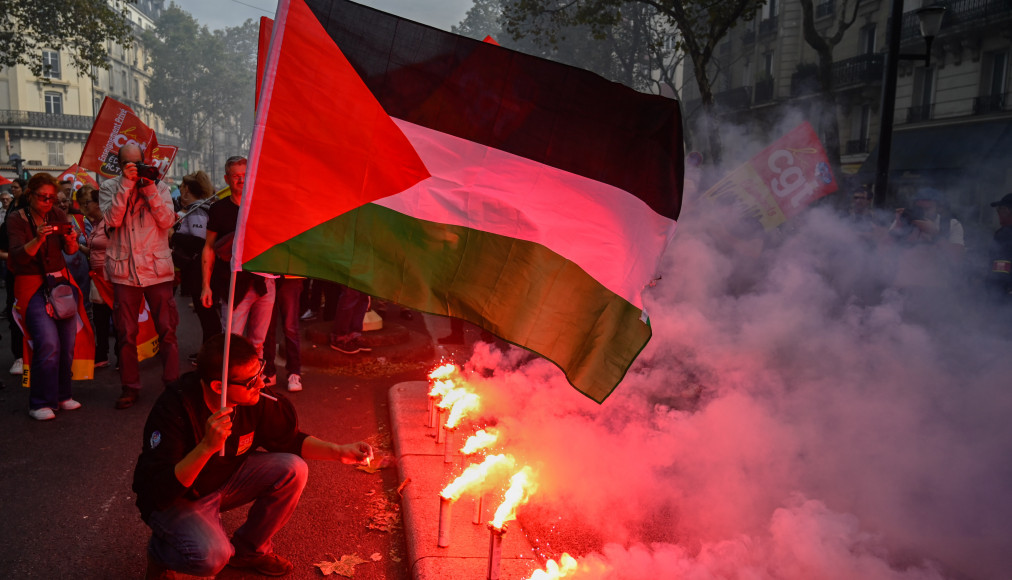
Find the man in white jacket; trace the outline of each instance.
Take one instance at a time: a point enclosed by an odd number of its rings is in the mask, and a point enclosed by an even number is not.
[[[139,175],[138,168],[144,159],[140,146],[130,143],[119,150],[119,159],[123,172],[121,176],[104,182],[100,189],[100,204],[109,233],[109,244],[106,256],[106,273],[114,288],[114,323],[120,344],[119,357],[122,393],[115,405],[117,409],[128,409],[137,401],[141,387],[136,343],[141,311],[146,299],[159,339],[159,354],[163,364],[163,382],[167,384],[179,378],[178,348],[175,331],[179,318],[173,297],[174,270],[169,243],[169,235],[176,218],[169,188],[156,178]]]

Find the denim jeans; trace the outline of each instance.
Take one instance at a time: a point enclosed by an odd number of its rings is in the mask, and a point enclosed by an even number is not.
[[[286,524],[296,507],[308,477],[308,466],[302,458],[288,453],[253,452],[234,475],[218,490],[196,501],[180,498],[164,510],[152,512],[146,522],[153,532],[148,549],[152,558],[170,570],[197,576],[213,576],[222,570],[234,553],[241,557],[272,553],[272,537]],[[221,521],[220,514],[253,501],[244,524],[237,529],[230,541]]]
[[[28,330],[31,337],[32,357],[30,368],[30,410],[46,407],[58,410],[59,402],[72,398],[71,376],[77,328],[80,323],[79,314],[64,320],[53,320],[46,311],[46,301],[42,287],[30,299],[26,310],[25,319]]]
[[[114,309],[114,319],[120,351],[119,359],[121,382],[124,387],[141,388],[137,347],[137,338],[139,327],[139,318],[145,298],[147,300],[152,318],[159,338],[159,349],[158,353],[163,365],[163,383],[167,385],[179,378],[178,346],[175,331],[180,322],[173,295],[173,281],[169,281],[145,287],[137,287],[113,283],[115,304]]]
[[[264,348],[266,363],[265,374],[269,376],[277,375],[274,355],[276,348],[276,326],[280,319],[285,339],[286,357],[286,370],[288,374],[301,374],[300,342],[300,298],[303,286],[303,278],[283,278],[276,280],[276,294],[274,311],[266,338]]]
[[[265,278],[266,292],[263,296],[258,295],[254,288],[250,287],[242,298],[236,296],[234,300],[231,333],[244,335],[254,346],[260,359],[264,358],[263,349],[271,319],[275,298],[275,278]]]
[[[332,331],[334,338],[339,339],[357,336],[362,333],[364,316],[369,309],[370,301],[370,296],[354,289],[344,287],[338,302],[336,315]]]

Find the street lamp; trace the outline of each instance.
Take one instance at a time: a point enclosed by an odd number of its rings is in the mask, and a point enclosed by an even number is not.
[[[889,170],[898,66],[899,60],[923,60],[926,67],[930,66],[930,57],[932,41],[939,31],[946,7],[939,5],[934,5],[921,8],[915,12],[919,19],[921,36],[925,39],[926,47],[925,53],[917,55],[900,54],[899,50],[903,11],[903,0],[893,0],[888,35],[888,47],[883,82],[882,100],[880,110],[880,129],[874,193],[875,204],[880,208],[884,202],[888,186]]]

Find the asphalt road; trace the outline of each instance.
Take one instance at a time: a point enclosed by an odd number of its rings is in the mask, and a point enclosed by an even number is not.
[[[149,533],[139,516],[130,487],[144,421],[160,388],[160,361],[152,359],[141,364],[144,388],[139,403],[127,411],[112,408],[120,390],[118,374],[113,368],[98,369],[96,380],[75,383],[74,397],[84,405],[79,411],[59,412],[56,420],[40,423],[27,417],[28,394],[7,371],[13,361],[5,319],[0,330],[0,427],[0,578],[142,578],[145,570],[145,548]],[[296,567],[290,578],[321,578],[314,564],[352,554],[366,562],[354,567],[354,578],[367,580],[376,578],[409,579],[404,535],[400,519],[395,466],[370,473],[329,461],[310,463],[310,479],[293,518],[275,538],[275,551],[291,559]],[[342,443],[363,440],[372,443],[383,456],[391,453],[387,391],[401,380],[423,380],[432,360],[383,369],[384,364],[364,365],[369,371],[337,365],[303,369],[304,391],[290,395],[299,413],[302,429],[321,438]],[[178,338],[185,373],[186,355],[198,349],[198,323],[183,299],[177,300],[182,320]],[[243,521],[243,508],[224,515],[226,529],[233,530]],[[411,330],[427,334],[426,317],[416,316],[414,321],[404,322]],[[219,578],[241,578],[245,575],[227,568]],[[315,347],[304,340],[303,350]]]

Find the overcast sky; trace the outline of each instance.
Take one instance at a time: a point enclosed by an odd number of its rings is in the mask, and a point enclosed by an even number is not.
[[[257,19],[262,16],[274,17],[277,6],[277,0],[167,0],[166,7],[173,2],[192,15],[199,21],[213,30],[238,25],[250,18]],[[472,0],[359,0],[360,4],[370,6],[415,21],[446,30],[451,26],[459,23],[473,3]]]

